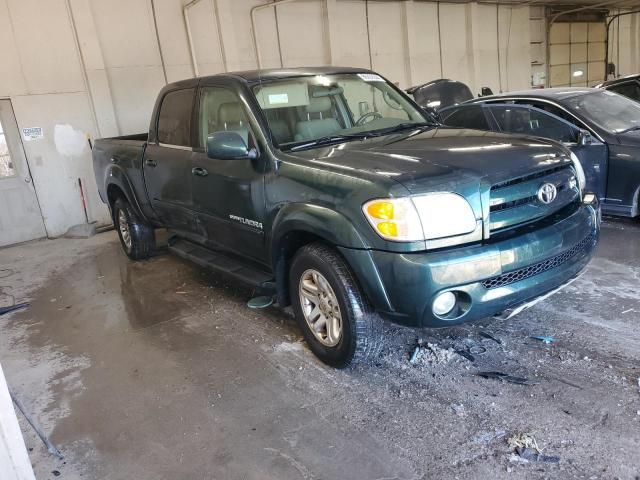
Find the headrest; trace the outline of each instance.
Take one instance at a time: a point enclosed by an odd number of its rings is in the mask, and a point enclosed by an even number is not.
[[[306,107],[306,113],[314,113],[323,112],[327,111],[331,109],[331,99],[327,96],[320,97],[316,97],[312,96],[309,100],[309,104]]]
[[[243,111],[239,102],[227,102],[220,105],[218,109],[218,123],[239,123],[246,119]]]

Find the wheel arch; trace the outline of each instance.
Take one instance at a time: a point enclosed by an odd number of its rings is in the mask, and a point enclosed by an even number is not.
[[[133,188],[125,172],[124,172],[119,168],[111,168],[108,173],[106,184],[106,192],[108,205],[113,217],[113,205],[117,198],[122,197],[128,202],[138,217],[148,223],[151,223],[143,212],[141,208]]]
[[[356,282],[360,280],[349,260],[341,251],[341,247],[366,250],[369,246],[353,224],[343,215],[329,208],[317,205],[296,203],[285,206],[278,212],[273,223],[270,247],[272,264],[276,280],[278,303],[283,306],[290,305],[289,278],[289,271],[292,259],[298,250],[306,245],[316,242],[322,242],[336,249],[337,254],[341,255],[356,277]]]

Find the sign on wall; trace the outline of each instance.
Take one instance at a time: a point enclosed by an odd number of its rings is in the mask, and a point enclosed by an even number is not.
[[[43,138],[43,131],[42,127],[30,127],[26,128],[23,128],[22,131],[23,137],[25,141],[28,141],[35,140]]]

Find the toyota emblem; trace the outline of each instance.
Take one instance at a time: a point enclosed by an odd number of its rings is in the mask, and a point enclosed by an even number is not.
[[[538,189],[537,196],[540,201],[545,204],[550,204],[556,199],[557,195],[557,190],[556,186],[551,183],[545,183]]]

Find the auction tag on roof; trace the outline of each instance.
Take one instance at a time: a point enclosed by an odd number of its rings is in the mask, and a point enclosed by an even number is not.
[[[382,82],[386,81],[383,78],[376,74],[365,73],[361,73],[356,75],[366,82]]]

